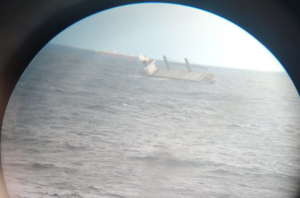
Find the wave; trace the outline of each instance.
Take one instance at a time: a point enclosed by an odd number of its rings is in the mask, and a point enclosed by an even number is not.
[[[237,173],[237,171],[233,171],[221,169],[215,169],[217,170],[213,170],[209,172],[216,176],[217,177],[231,176],[235,176],[244,177],[245,175],[241,173]]]
[[[93,186],[88,186],[88,188],[94,191],[99,192],[100,192],[100,189],[97,188]]]
[[[100,110],[104,110],[108,108],[108,106],[106,105],[87,105],[86,108],[88,109],[92,109],[95,110],[93,109]]]
[[[3,130],[2,129],[2,134],[0,136],[0,144],[2,139],[3,142],[11,142],[15,141],[15,138],[14,138],[10,136],[5,134],[7,132]]]
[[[32,148],[26,148],[28,149],[24,149],[26,153],[36,154],[42,152],[40,150]]]
[[[69,150],[83,150],[87,148],[86,146],[70,145],[72,144],[66,143],[64,144],[64,148],[65,148]]]
[[[15,162],[7,163],[3,162],[3,166],[6,167],[21,167],[22,168],[26,166],[26,164],[24,163],[13,163]]]
[[[158,153],[158,154],[141,157],[130,157],[131,160],[146,162],[147,163],[153,165],[153,164],[166,166],[176,168],[182,168],[186,167],[195,168],[213,166],[215,167],[222,166],[222,164],[206,161],[201,160],[197,161],[181,159],[179,159],[173,156],[168,153]]]
[[[226,125],[228,128],[243,128],[246,126],[239,124],[230,124]]]
[[[104,194],[102,195],[106,197],[119,198],[127,198],[125,197],[120,195],[114,194],[108,193],[110,194]]]
[[[201,107],[201,109],[209,111],[211,111],[215,112],[217,110],[215,108],[209,107]]]
[[[35,170],[39,170],[48,169],[55,168],[55,165],[51,164],[47,164],[37,163],[32,163],[31,167],[35,169]]]
[[[140,108],[138,106],[130,105],[126,103],[120,103],[127,108],[138,109]]]
[[[56,193],[55,192],[52,196],[59,198],[84,198],[84,197],[77,193],[73,193],[60,195]]]
[[[165,78],[163,78],[151,77],[151,79],[159,81],[164,81],[169,80],[171,79]]]
[[[290,183],[294,183],[299,181],[299,176],[295,175],[289,175],[281,173],[277,173],[270,170],[264,170],[258,167],[245,167],[233,166],[226,164],[224,164],[224,166],[217,167],[213,167],[212,169],[208,171],[206,176],[204,177],[221,178],[228,177],[253,178],[261,180],[266,180],[281,181],[289,181]]]
[[[255,124],[251,124],[250,127],[259,128],[262,126]]]
[[[90,105],[86,106],[87,109],[92,110],[96,110],[102,112],[104,112],[112,114],[116,114],[118,110],[116,105],[114,104],[106,104],[104,105]]]
[[[271,172],[260,174],[255,172],[254,171],[251,175],[256,178],[260,178],[265,179],[267,178],[280,181],[289,180],[290,180],[292,184],[293,183],[299,182],[300,177],[297,175],[290,175],[281,173],[277,173],[273,172],[272,174]]]
[[[72,184],[71,186],[70,182],[59,182],[55,183],[52,183],[47,185],[61,190],[76,190],[76,189]]]
[[[18,169],[22,170],[27,169],[32,169],[36,171],[40,171],[50,169],[48,170],[52,169],[56,169],[59,168],[54,165],[55,164],[40,163],[36,162],[30,163],[20,163],[12,162],[10,163],[3,163],[3,166],[9,168]]]

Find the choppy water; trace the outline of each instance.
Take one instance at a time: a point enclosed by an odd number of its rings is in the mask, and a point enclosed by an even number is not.
[[[2,156],[5,178],[10,195],[14,198],[39,198],[43,197],[82,198],[108,197],[115,198],[201,197],[205,198],[214,197],[222,198],[229,197],[244,198],[291,197],[295,194],[300,162],[298,141],[300,137],[300,102],[299,97],[286,73],[277,73],[215,68],[209,70],[217,76],[217,83],[204,85],[193,82],[140,77],[138,73],[142,66],[140,62],[100,56],[89,51],[49,45],[36,57],[20,80],[11,99],[6,112],[2,134]]]

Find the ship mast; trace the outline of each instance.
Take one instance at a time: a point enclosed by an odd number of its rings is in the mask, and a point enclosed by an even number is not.
[[[166,57],[167,56],[163,56],[165,64],[166,64],[168,70],[172,69],[170,67],[170,65]]]
[[[190,65],[186,57],[185,59],[186,65],[190,73],[191,72],[192,72],[191,66]]]

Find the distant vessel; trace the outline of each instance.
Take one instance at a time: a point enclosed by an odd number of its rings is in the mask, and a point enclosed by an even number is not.
[[[117,54],[115,50],[112,54],[112,52],[107,52],[106,50],[104,51],[99,51],[96,49],[95,48],[95,53],[105,56],[109,56],[122,58],[129,59],[139,60],[139,57],[134,56],[134,54],[129,55],[127,54],[121,53],[123,54]]]
[[[165,56],[163,56],[164,60],[165,63],[167,68],[160,68],[155,65],[156,60],[147,61],[146,65],[144,60],[144,67],[141,71],[140,74],[143,76],[155,77],[173,79],[186,80],[193,81],[197,81],[201,83],[212,83],[216,81],[216,77],[213,74],[209,73],[208,69],[202,66],[197,65],[204,71],[202,72],[198,72],[192,71],[191,65],[190,64],[186,58],[185,59],[185,64],[183,63],[173,62],[173,64],[181,65],[185,65],[187,67],[188,71],[179,70],[171,69],[170,64],[170,63]]]

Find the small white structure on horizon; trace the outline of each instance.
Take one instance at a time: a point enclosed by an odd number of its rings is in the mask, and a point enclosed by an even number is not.
[[[145,55],[140,55],[139,58],[139,60],[144,61],[149,61],[148,57]]]

